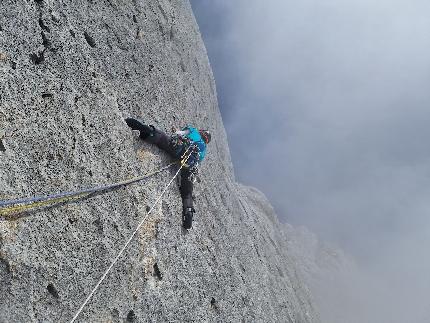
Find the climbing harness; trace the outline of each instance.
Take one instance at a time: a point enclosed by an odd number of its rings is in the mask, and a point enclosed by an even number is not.
[[[184,148],[182,147],[187,147],[191,149],[193,153],[191,154],[185,167],[188,168],[192,169],[193,168],[197,168],[198,164],[200,160],[201,152],[199,146],[189,138],[185,136],[177,135],[179,134],[175,134],[170,138],[170,142],[173,147],[176,151],[180,151]]]
[[[188,159],[193,151],[188,152],[191,148],[187,148],[182,157],[180,162],[180,166],[178,170],[169,182],[164,188],[163,190],[151,207],[148,212],[138,225],[124,245],[117,255],[111,263],[87,297],[70,322],[71,323],[75,322],[78,317],[86,305],[97,290],[108,274],[113,267],[119,259],[130,243],[134,237],[146,220],[146,218],[150,215],[154,208],[158,203],[168,188],[178,175],[181,170],[186,164]]]

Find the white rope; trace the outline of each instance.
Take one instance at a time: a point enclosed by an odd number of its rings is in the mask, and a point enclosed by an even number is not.
[[[161,199],[164,194],[168,188],[177,176],[188,159],[190,157],[191,153],[181,162],[181,165],[176,173],[170,181],[165,187],[162,192],[153,204],[147,214],[138,225],[130,237],[124,245],[100,279],[88,296],[76,313],[70,322],[71,323],[75,322],[75,321],[86,305],[97,290],[108,274],[120,257],[141,227],[154,208]],[[189,148],[188,148],[184,155],[188,152]]]

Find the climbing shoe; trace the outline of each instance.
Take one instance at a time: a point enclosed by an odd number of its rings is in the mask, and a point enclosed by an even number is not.
[[[132,118],[126,118],[125,121],[130,128],[134,130],[141,130],[141,129],[144,124],[140,121],[136,119]]]
[[[140,136],[142,139],[146,139],[147,137],[152,135],[154,131],[154,127],[152,126],[145,125],[144,123],[136,119],[132,118],[126,118],[125,121],[130,128],[134,130],[139,130],[140,132]]]
[[[188,229],[187,230],[191,228],[193,219],[193,213],[196,211],[192,208],[188,207],[189,208],[184,209],[183,216],[183,225],[184,229]]]

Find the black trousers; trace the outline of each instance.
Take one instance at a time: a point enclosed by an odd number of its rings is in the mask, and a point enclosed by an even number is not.
[[[194,212],[192,195],[193,191],[193,186],[192,175],[188,168],[182,168],[181,173],[180,190],[184,212],[187,208],[191,208]],[[158,147],[166,152],[171,156],[176,159],[177,159],[181,156],[177,156],[177,150],[174,146],[169,136],[162,131],[154,128],[151,136],[148,136],[145,140],[156,145]]]

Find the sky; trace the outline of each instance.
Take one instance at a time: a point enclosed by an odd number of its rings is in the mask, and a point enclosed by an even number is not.
[[[281,221],[308,227],[323,239],[335,243],[353,256],[365,275],[379,283],[386,301],[380,308],[389,322],[430,322],[430,305],[426,292],[430,290],[430,260],[428,249],[430,245],[430,153],[428,140],[430,133],[430,2],[421,0],[300,0],[191,0],[202,33],[216,80],[219,104],[229,140],[237,181],[257,187],[266,194],[274,206]]]

